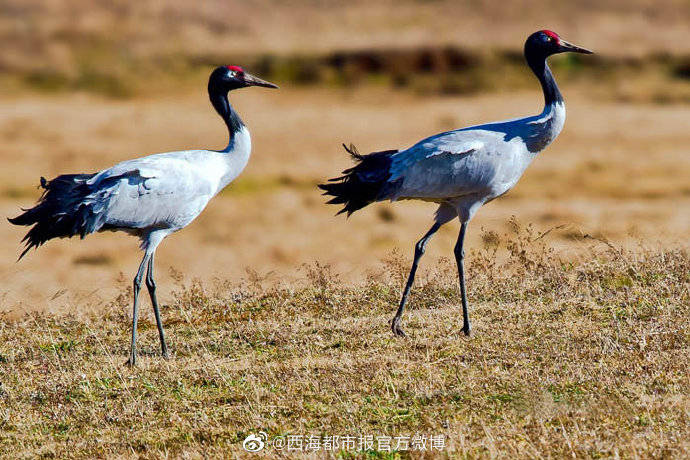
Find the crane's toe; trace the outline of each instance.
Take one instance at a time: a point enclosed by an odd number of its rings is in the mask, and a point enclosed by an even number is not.
[[[394,318],[392,322],[391,328],[394,335],[398,337],[406,337],[405,333],[402,329],[400,325],[400,322],[398,318]]]

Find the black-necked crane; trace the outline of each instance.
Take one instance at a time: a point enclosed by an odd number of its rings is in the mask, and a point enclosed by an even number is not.
[[[32,226],[22,241],[27,244],[20,259],[32,248],[37,248],[50,239],[79,235],[83,239],[87,234],[103,231],[123,231],[140,238],[144,255],[133,282],[133,311],[131,349],[128,363],[135,366],[137,357],[136,340],[140,287],[145,273],[145,281],[152,302],[161,344],[162,355],[167,358],[168,352],[158,305],[154,277],[154,260],[157,247],[165,237],[187,226],[201,213],[211,199],[242,172],[250,159],[251,141],[249,131],[228,101],[228,91],[251,86],[278,87],[245,72],[240,66],[220,66],[211,73],[208,84],[208,93],[212,104],[227,126],[229,133],[228,146],[222,150],[192,150],[161,153],[130,160],[93,174],[71,174],[61,175],[49,181],[41,177],[41,186],[45,191],[35,206],[9,221],[15,225]]]
[[[325,193],[334,197],[327,203],[344,205],[340,212],[350,214],[375,201],[413,199],[439,203],[433,224],[426,234],[416,243],[413,264],[396,313],[391,323],[393,334],[405,336],[400,324],[403,311],[413,284],[418,264],[428,241],[441,226],[458,217],[461,225],[454,253],[458,269],[463,313],[463,332],[468,336],[471,330],[466,292],[463,263],[464,255],[463,243],[468,223],[482,205],[508,192],[517,182],[533,159],[558,136],[564,126],[566,106],[546,61],[549,56],[565,52],[592,54],[589,50],[570,44],[551,31],[541,30],[530,35],[525,42],[524,53],[527,63],[541,84],[545,101],[544,110],[538,115],[474,126],[438,134],[423,140],[404,150],[391,150],[361,155],[352,147],[346,148],[356,162],[356,166],[343,171],[343,175],[319,186]]]

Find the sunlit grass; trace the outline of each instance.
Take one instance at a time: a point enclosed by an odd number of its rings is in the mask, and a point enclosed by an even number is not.
[[[304,279],[292,285],[268,286],[250,275],[244,283],[185,281],[180,272],[174,301],[162,307],[173,357],[161,360],[155,324],[145,307],[140,323],[140,367],[131,370],[123,365],[128,348],[130,293],[127,289],[100,311],[76,316],[33,314],[0,326],[0,451],[6,456],[193,456],[243,452],[241,443],[248,434],[264,431],[273,436],[291,434],[444,434],[447,438],[446,454],[474,457],[535,455],[545,457],[682,457],[688,454],[688,379],[690,258],[684,249],[626,251],[594,239],[580,261],[567,261],[549,247],[550,237],[522,227],[514,220],[509,235],[486,234],[484,248],[468,254],[468,275],[474,337],[463,337],[454,263],[444,260],[414,289],[405,323],[409,339],[394,339],[387,325],[398,298],[407,263],[397,255],[388,258],[386,273],[358,285],[348,285],[326,264],[306,266]]]

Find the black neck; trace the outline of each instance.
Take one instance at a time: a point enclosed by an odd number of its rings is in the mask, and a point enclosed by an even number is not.
[[[547,63],[545,58],[527,56],[526,57],[528,64],[541,83],[546,106],[556,103],[562,103],[563,99],[552,73]]]
[[[227,92],[220,89],[209,83],[208,91],[210,100],[214,108],[223,119],[227,126],[229,133],[229,145],[232,144],[235,135],[244,125],[242,121],[237,113],[230,104],[227,96]]]

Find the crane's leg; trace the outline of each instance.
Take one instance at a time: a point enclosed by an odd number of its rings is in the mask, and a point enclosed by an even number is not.
[[[152,253],[148,263],[148,268],[146,278],[146,283],[153,307],[161,344],[162,356],[167,359],[169,357],[165,337],[156,294],[156,284],[154,278],[154,263],[155,253]]]
[[[458,239],[454,251],[455,256],[458,268],[459,277],[463,312],[463,326],[462,330],[466,336],[470,336],[471,329],[466,292],[464,270],[464,240],[467,224],[466,222],[462,222]]]
[[[139,302],[139,294],[144,273],[149,260],[151,256],[151,254],[147,252],[144,256],[138,270],[133,282],[133,297],[134,295],[133,308],[132,337],[130,355],[129,359],[126,364],[132,366],[136,365],[136,338]]]
[[[414,258],[410,273],[402,296],[400,304],[391,324],[392,332],[397,336],[406,336],[400,326],[401,317],[414,281],[415,276],[419,261],[424,253],[426,245],[431,236],[438,231],[442,224],[437,221],[423,237],[416,243],[415,248]]]

